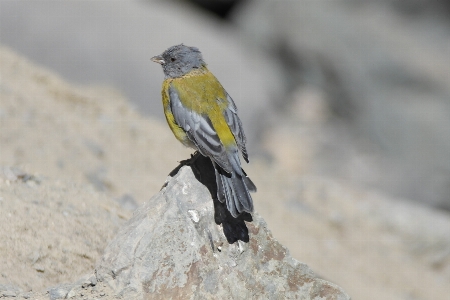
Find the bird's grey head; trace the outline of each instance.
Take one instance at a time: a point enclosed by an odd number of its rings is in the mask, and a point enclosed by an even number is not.
[[[183,76],[192,70],[199,68],[206,65],[203,60],[202,55],[198,48],[194,47],[190,47],[182,44],[176,45],[169,48],[160,55],[152,57],[152,61],[156,62],[162,65],[164,73],[167,78],[171,78]]]

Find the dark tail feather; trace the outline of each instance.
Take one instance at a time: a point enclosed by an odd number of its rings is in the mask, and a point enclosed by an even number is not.
[[[246,186],[248,190],[248,191],[252,192],[256,192],[257,190],[256,186],[255,185],[247,175],[243,169],[242,168],[242,172],[244,175],[243,179]]]
[[[221,175],[218,170],[219,167],[213,162],[215,173],[217,189],[217,196],[218,200],[222,203],[224,203],[226,199],[226,192],[224,187],[222,183]]]
[[[216,177],[218,199],[223,203],[225,200],[228,209],[234,218],[238,217],[241,213],[246,212],[251,213],[253,210],[253,202],[251,197],[249,191],[256,191],[256,188],[252,181],[246,176],[241,176],[234,173],[230,174],[221,169],[218,165],[214,164]]]
[[[245,176],[244,178],[243,176],[243,180],[248,189],[249,192],[256,192],[257,190],[256,186],[255,185],[251,180],[249,177]]]

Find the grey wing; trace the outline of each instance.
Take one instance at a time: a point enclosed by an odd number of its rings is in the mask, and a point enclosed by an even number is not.
[[[178,125],[183,128],[189,138],[197,148],[198,150],[203,156],[212,158],[215,162],[227,172],[231,173],[233,169],[225,149],[209,119],[207,116],[199,114],[186,108],[181,102],[177,91],[173,87],[169,87],[170,107],[175,120]]]
[[[244,133],[243,128],[241,121],[238,116],[237,112],[238,112],[237,108],[232,98],[227,94],[227,99],[229,104],[227,108],[224,113],[224,116],[234,136],[237,143],[238,147],[242,154],[242,156],[247,163],[249,162],[246,147],[246,137]]]

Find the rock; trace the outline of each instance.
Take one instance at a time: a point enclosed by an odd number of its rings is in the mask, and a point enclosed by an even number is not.
[[[115,199],[121,206],[123,208],[130,211],[134,211],[138,206],[138,205],[133,195],[126,193],[128,194],[124,194],[118,198]]]
[[[10,167],[6,166],[4,167],[0,167],[0,178],[3,178],[4,180],[8,180],[11,182],[13,182],[19,179],[21,179],[25,182],[31,178],[32,178],[32,176],[28,174],[27,174],[20,169],[16,167]]]
[[[56,299],[65,299],[63,298],[69,299],[75,297],[79,292],[82,297],[83,295],[82,291],[96,286],[97,282],[96,276],[92,274],[88,274],[90,275],[85,275],[80,278],[74,283],[66,283],[53,287],[49,289],[49,295],[51,300]],[[90,294],[93,294],[92,290]]]
[[[26,292],[28,293],[24,293],[20,296],[23,297],[21,298],[28,299],[32,297],[32,293],[30,292]]]
[[[280,65],[284,66],[286,90],[315,87],[324,92],[330,108],[340,120],[329,125],[331,129],[322,129],[316,136],[329,130],[329,142],[319,145],[322,139],[318,138],[317,150],[318,174],[325,174],[330,177],[341,177],[382,190],[396,196],[420,201],[434,206],[450,209],[449,191],[450,173],[450,101],[450,92],[448,76],[450,69],[449,45],[450,33],[449,26],[434,14],[425,14],[420,17],[408,18],[386,5],[385,1],[287,1],[282,5],[275,1],[249,1],[234,17],[247,39],[255,44],[255,48],[275,53]],[[343,118],[348,122],[344,133],[334,131],[341,123]],[[429,3],[429,1],[414,0],[410,1],[391,1],[403,6],[407,3]],[[277,126],[288,118],[283,117],[276,120]],[[296,150],[306,144],[299,141]],[[294,134],[290,133],[289,139],[294,140]],[[277,106],[283,106],[277,98]]]
[[[149,297],[156,299],[248,299],[256,297],[262,299],[350,299],[343,290],[330,282],[317,278],[308,266],[293,259],[286,248],[277,242],[272,236],[263,219],[255,211],[252,222],[242,223],[248,227],[249,242],[242,242],[246,238],[237,237],[235,243],[228,243],[223,227],[216,225],[218,218],[217,205],[213,205],[210,186],[205,186],[204,172],[199,172],[203,179],[201,183],[195,170],[207,167],[207,159],[195,162],[194,168],[183,166],[178,172],[159,193],[135,211],[133,216],[108,246],[96,268],[97,280],[108,283],[118,295],[124,298],[142,299]],[[227,217],[221,219],[226,225]],[[215,182],[214,177],[208,179]]]
[[[44,273],[45,271],[45,267],[39,264],[36,264],[34,267],[34,268],[37,272]]]
[[[97,279],[95,275],[90,276],[88,279],[82,280],[81,279],[82,284],[81,282],[81,287],[84,288],[95,286],[96,286],[97,282]]]
[[[92,286],[96,286],[97,284],[97,279],[95,275],[92,275],[89,279],[90,285]]]
[[[76,296],[76,292],[75,289],[72,289],[67,293],[66,298],[68,299],[72,298]]]
[[[0,284],[0,299],[2,296],[6,298],[11,297],[17,297],[17,296],[22,290],[19,288],[15,286],[7,284]]]
[[[16,297],[17,295],[15,291],[14,291],[6,290],[8,291],[5,291],[1,294],[5,297]]]
[[[4,168],[1,168],[0,176],[1,176],[6,180],[12,181],[13,182],[17,180],[18,178],[17,173],[16,175],[13,168],[6,167],[2,167]]]
[[[49,296],[50,300],[65,299],[71,289],[71,286],[69,285],[62,285],[52,288],[50,288],[48,292],[49,292]]]
[[[14,182],[18,180],[25,182],[31,187],[35,186],[40,183],[41,180],[33,175],[28,174],[19,169],[21,168],[4,166],[5,167],[0,167],[0,180],[4,180],[8,182]]]

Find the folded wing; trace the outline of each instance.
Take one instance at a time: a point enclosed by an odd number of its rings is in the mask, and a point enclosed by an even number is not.
[[[191,141],[192,141],[202,155],[210,157],[221,167],[227,172],[231,173],[233,169],[228,158],[228,154],[211,122],[211,121],[207,115],[200,114],[187,108],[183,105],[175,88],[171,87],[169,90],[169,94],[171,102],[170,107],[175,120],[178,125],[183,128]]]

